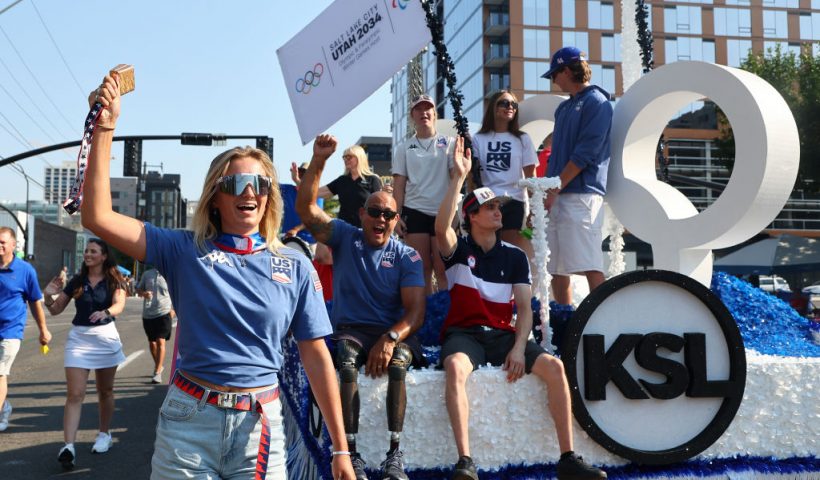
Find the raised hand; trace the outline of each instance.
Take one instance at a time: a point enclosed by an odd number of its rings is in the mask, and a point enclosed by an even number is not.
[[[338,143],[337,139],[333,135],[327,134],[319,134],[314,141],[313,152],[314,156],[324,159],[329,158],[336,150]]]
[[[100,114],[97,124],[100,127],[111,129],[115,128],[116,122],[120,112],[120,98],[119,85],[116,78],[117,74],[114,72],[114,76],[106,75],[99,87],[90,93],[89,98],[89,106],[91,107],[98,101],[105,107]]]
[[[457,137],[454,150],[453,169],[454,174],[463,179],[469,174],[472,164],[471,151],[469,148],[465,148],[464,143],[464,137]]]

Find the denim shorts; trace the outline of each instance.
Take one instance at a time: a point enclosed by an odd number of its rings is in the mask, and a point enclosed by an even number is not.
[[[254,479],[262,427],[259,414],[254,411],[244,411],[219,407],[199,401],[172,384],[161,407],[157,425],[155,446],[152,461],[152,480],[204,478]],[[278,398],[262,406],[269,423],[270,439],[267,479],[286,479],[286,466],[285,439],[282,421],[281,402]]]

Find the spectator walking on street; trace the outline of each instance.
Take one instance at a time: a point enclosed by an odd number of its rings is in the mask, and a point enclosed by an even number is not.
[[[0,431],[4,431],[8,428],[12,407],[11,403],[7,400],[8,388],[8,379],[11,367],[20,348],[27,318],[26,305],[27,303],[40,331],[39,341],[41,345],[47,345],[51,339],[51,334],[48,330],[41,301],[43,297],[34,267],[15,256],[16,238],[14,230],[8,227],[0,227]]]
[[[64,364],[67,386],[63,423],[65,445],[59,450],[58,459],[64,469],[72,469],[76,461],[75,443],[90,371],[94,369],[99,408],[99,432],[92,448],[91,453],[106,453],[114,444],[109,430],[114,411],[115,402],[113,389],[117,366],[126,360],[114,321],[125,308],[126,290],[124,279],[119,271],[106,243],[100,239],[92,238],[87,242],[80,273],[72,278],[63,289],[58,275],[46,287],[46,306],[52,315],[59,315],[73,298],[76,310],[65,346]],[[51,297],[59,292],[55,301]]]
[[[163,362],[165,357],[166,341],[170,339],[172,329],[173,307],[165,278],[156,270],[152,268],[144,272],[137,287],[137,294],[143,298],[143,326],[149,342],[149,347],[154,363],[154,368],[151,381],[155,384],[162,383]]]
[[[193,221],[193,231],[160,228],[113,211],[111,202],[110,169],[111,146],[121,105],[116,75],[106,77],[89,99],[90,104],[98,100],[103,105],[90,148],[82,211],[83,224],[127,255],[153,265],[167,280],[172,301],[179,317],[179,360],[158,418],[152,466],[152,479],[213,478],[252,479],[258,476],[286,479],[284,430],[277,378],[284,362],[282,342],[292,333],[317,403],[324,418],[333,446],[331,466],[334,480],[353,480],[354,476],[344,435],[338,387],[333,362],[323,338],[332,332],[318,279],[306,256],[282,245],[278,237],[283,204],[273,163],[264,151],[250,147],[229,149],[218,156],[210,163]]]

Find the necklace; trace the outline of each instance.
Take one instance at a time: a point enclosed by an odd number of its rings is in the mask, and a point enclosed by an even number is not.
[[[436,140],[436,136],[435,135],[431,138],[429,143],[425,147],[421,140],[416,133],[415,135],[414,135],[418,144],[423,147],[425,151],[429,152],[430,148],[435,141]]]

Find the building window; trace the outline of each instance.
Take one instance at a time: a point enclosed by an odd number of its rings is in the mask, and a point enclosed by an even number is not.
[[[721,36],[730,36],[751,37],[751,12],[747,9],[738,9],[714,8],[714,26],[715,34]]]
[[[599,86],[608,92],[614,93],[616,88],[615,81],[615,68],[610,66],[605,66],[594,64],[590,64],[590,69],[592,73],[592,78],[590,82],[591,83]]]
[[[725,4],[730,5],[738,5],[749,6],[750,4],[750,0],[726,0]]]
[[[751,41],[747,40],[727,39],[727,46],[728,60],[727,62],[728,66],[737,67],[746,59],[752,47]]]
[[[764,44],[764,53],[767,57],[772,55],[776,50],[778,45],[779,46],[783,55],[794,54],[798,61],[801,53],[801,48],[799,44],[789,44],[781,42],[771,41],[765,41]]]
[[[676,6],[674,7],[666,7],[664,10],[664,31],[667,33],[677,33],[702,34],[701,11],[701,7],[691,6]]]
[[[576,26],[575,17],[575,12],[576,4],[575,0],[562,0],[562,26],[571,28]]]
[[[777,38],[788,38],[787,11],[763,10],[763,33],[764,37]]]
[[[820,40],[820,13],[801,13],[799,21],[800,27],[800,38],[806,40]]]
[[[549,40],[549,30],[523,29],[524,45],[524,57],[531,58],[551,58],[551,52]]]
[[[597,29],[612,30],[614,27],[614,9],[612,3],[604,2],[597,0],[590,0],[588,8],[588,25],[590,29]]]
[[[549,0],[523,0],[523,21],[524,25],[539,26],[549,26]]]
[[[550,91],[550,79],[541,78],[542,75],[549,70],[550,66],[549,62],[524,61],[524,89],[531,91],[541,91],[546,92]]]
[[[769,6],[785,8],[799,8],[799,0],[763,0],[762,2],[764,6]],[[814,6],[815,3],[820,4],[817,0],[812,0],[813,8],[820,8]]]
[[[715,45],[714,41],[707,41],[700,38],[686,37],[668,38],[665,41],[665,51],[666,63],[670,63],[681,60],[694,60],[715,63]]]
[[[613,62],[621,62],[621,34],[603,34],[601,38],[601,57],[602,61]]]
[[[583,52],[588,54],[589,50],[588,36],[588,32],[580,32],[564,31],[562,34],[562,42],[563,46],[575,46]]]

